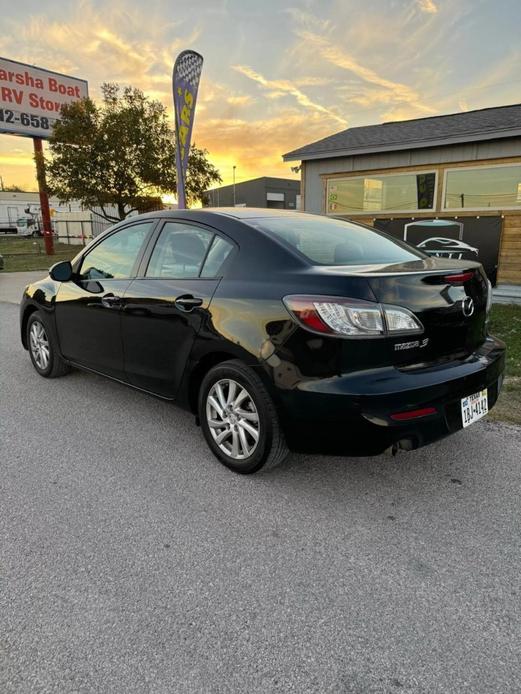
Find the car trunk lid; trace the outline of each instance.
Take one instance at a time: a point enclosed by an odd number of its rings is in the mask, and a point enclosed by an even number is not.
[[[394,363],[404,363],[419,360],[423,362],[450,356],[466,356],[480,346],[486,337],[487,280],[483,270],[478,263],[470,261],[456,261],[449,259],[428,258],[398,265],[365,267],[354,271],[365,276],[377,300],[381,303],[405,307],[417,316],[425,328],[424,335],[409,337],[404,334],[391,338],[391,347],[395,356]]]

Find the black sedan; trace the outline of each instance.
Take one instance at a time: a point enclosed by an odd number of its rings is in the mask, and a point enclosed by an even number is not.
[[[502,381],[505,347],[486,332],[491,299],[491,287],[479,263],[429,257],[422,252],[369,227],[325,217],[263,209],[218,209],[152,213],[123,221],[92,241],[73,261],[54,264],[48,277],[27,287],[21,305],[21,338],[38,373],[46,378],[63,375],[72,367],[90,370],[180,404],[194,413],[211,450],[223,464],[240,473],[251,473],[280,461],[292,450],[351,455],[377,454],[387,449],[413,449],[455,432],[482,417],[495,404]]]

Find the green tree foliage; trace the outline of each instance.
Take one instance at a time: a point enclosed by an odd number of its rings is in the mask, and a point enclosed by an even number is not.
[[[100,207],[106,220],[113,221],[126,218],[131,212],[152,209],[160,194],[176,193],[176,180],[174,134],[165,108],[160,102],[147,98],[140,90],[129,87],[122,89],[117,84],[104,84],[102,88],[103,100],[99,106],[88,98],[63,107],[60,120],[56,123],[49,141],[51,157],[47,165],[48,189],[63,202],[78,200],[87,208]],[[221,180],[218,170],[207,160],[207,151],[191,146],[186,184],[188,204],[203,199],[204,191]],[[117,217],[105,211],[108,206],[116,206],[118,213]]]

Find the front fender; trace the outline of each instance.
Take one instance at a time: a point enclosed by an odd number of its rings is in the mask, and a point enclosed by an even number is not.
[[[40,281],[29,285],[24,290],[20,307],[20,335],[22,343],[26,350],[28,347],[26,338],[27,322],[31,314],[40,309],[47,317],[47,326],[55,340],[55,345],[59,344],[57,339],[54,308],[57,294],[60,284],[48,277]]]

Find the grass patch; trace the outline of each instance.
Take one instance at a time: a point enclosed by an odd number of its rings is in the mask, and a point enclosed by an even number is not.
[[[494,305],[492,309],[489,329],[491,334],[504,341],[507,346],[507,354],[505,380],[498,402],[489,415],[491,419],[505,421],[516,424],[521,425],[521,305]]]
[[[506,374],[510,377],[521,377],[521,305],[506,305],[494,304],[491,311],[489,330],[491,334],[497,337],[505,342],[507,346],[507,353]]]
[[[42,270],[48,270],[51,265],[62,260],[72,259],[81,249],[82,247],[78,245],[71,245],[55,242],[54,245],[54,256],[46,256],[44,241],[40,238],[21,238],[5,236],[0,238],[0,254],[4,259],[4,271],[8,272]]]

